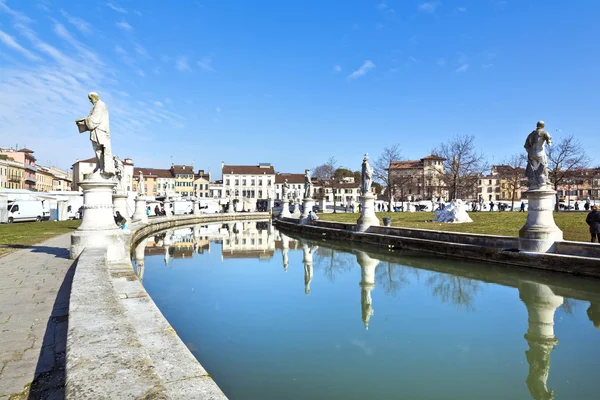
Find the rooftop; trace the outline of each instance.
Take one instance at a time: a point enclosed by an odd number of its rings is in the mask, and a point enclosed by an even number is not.
[[[269,165],[256,165],[252,166],[236,165],[224,165],[222,169],[222,175],[229,174],[248,175],[275,174],[273,166]]]
[[[300,183],[304,183],[305,176],[304,174],[284,173],[277,173],[275,177],[275,182],[276,184],[280,184],[284,183],[285,179],[287,179],[288,183],[292,183],[296,184]]]

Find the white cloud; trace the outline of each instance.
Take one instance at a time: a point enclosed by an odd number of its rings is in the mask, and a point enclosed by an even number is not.
[[[427,3],[423,3],[418,6],[419,11],[425,12],[428,13],[434,13],[439,6],[441,4],[438,2],[425,2]]]
[[[115,52],[121,55],[126,55],[128,54],[121,46],[117,45],[115,47]]]
[[[180,71],[190,71],[191,69],[188,63],[187,57],[183,56],[179,57],[178,57],[175,64],[176,69]]]
[[[342,67],[339,65],[335,65],[333,68],[333,72],[336,73],[338,73],[342,71]]]
[[[356,79],[367,74],[369,70],[373,69],[377,66],[371,61],[367,59],[358,69],[351,73],[348,77],[350,79]]]
[[[118,28],[123,30],[129,32],[133,30],[133,27],[125,21],[124,20],[119,22],[118,22],[115,24]]]
[[[153,104],[158,107],[162,108],[163,106],[163,104],[159,101],[154,101],[154,103]]]
[[[467,12],[467,11],[466,7],[459,7],[456,9],[460,12]]]
[[[141,56],[145,58],[149,59],[151,58],[149,54],[145,48],[139,44],[136,43],[134,46],[136,53]]]
[[[29,23],[33,22],[33,20],[24,14],[21,13],[13,10],[7,6],[4,2],[4,0],[0,0],[0,11],[1,11],[8,14],[16,21],[22,23]]]
[[[17,42],[13,37],[0,30],[0,41],[6,46],[20,53],[29,59],[33,61],[40,61],[41,59],[30,51],[26,49],[19,44]]]
[[[482,64],[482,68],[487,69],[491,68],[495,65],[491,63],[487,64]]]
[[[436,60],[436,64],[441,67],[444,67],[446,63],[446,60],[443,58],[439,58]]]
[[[461,72],[466,72],[469,68],[469,64],[464,64],[462,65],[456,69],[456,72],[463,73]]]
[[[85,34],[88,34],[92,32],[92,28],[90,24],[86,21],[80,18],[69,15],[66,11],[62,10],[61,9],[61,14],[66,18],[68,22],[81,32]]]
[[[221,111],[221,108],[220,107],[216,107],[215,111],[218,113],[222,112]]]
[[[212,58],[207,56],[205,57],[204,57],[199,61],[197,61],[197,65],[202,69],[206,71],[214,71],[213,67],[212,66]]]
[[[382,10],[384,10],[388,8],[388,5],[383,1],[377,5],[377,9]]]
[[[413,56],[409,56],[408,59],[411,62],[416,63],[420,62]]]
[[[135,10],[132,12],[136,15],[141,17],[142,16],[143,16],[142,12],[138,11],[139,10]]]
[[[164,99],[166,100],[164,100],[166,104],[172,104],[172,99],[168,97],[166,98]]]
[[[112,9],[117,12],[124,14],[128,13],[127,12],[127,10],[113,3],[109,3],[111,2],[107,3],[106,2],[106,6]]]

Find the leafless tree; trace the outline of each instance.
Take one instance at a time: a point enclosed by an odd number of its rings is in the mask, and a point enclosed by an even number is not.
[[[315,197],[320,198],[325,198],[326,196],[327,189],[331,189],[333,193],[333,200],[334,214],[336,211],[336,200],[334,184],[334,176],[337,169],[337,160],[332,155],[327,162],[314,168],[312,172],[312,178],[316,181],[315,184],[321,187],[320,191],[316,195]]]
[[[587,167],[589,163],[589,159],[581,143],[572,135],[568,135],[557,142],[553,145],[548,147],[547,150],[549,177],[551,184],[556,192],[559,186],[565,183],[568,178],[573,175],[573,172],[578,169]],[[559,211],[558,193],[557,198],[555,210]]]
[[[410,283],[410,280],[407,276],[407,271],[409,267],[397,264],[394,264],[388,261],[384,263],[380,263],[375,273],[375,277],[378,284],[382,286],[385,293],[395,297],[400,289]]]
[[[392,210],[395,191],[397,186],[402,178],[393,172],[390,168],[391,163],[395,161],[400,161],[402,157],[399,143],[394,145],[384,148],[382,152],[373,164],[374,176],[375,180],[380,182],[387,188],[387,192],[389,205],[389,210]]]
[[[508,188],[511,194],[511,210],[514,210],[515,197],[517,193],[523,185],[523,181],[525,178],[525,168],[526,158],[525,154],[521,153],[519,154],[515,154],[511,156],[500,166],[498,166],[498,174],[507,181]]]
[[[477,153],[475,147],[475,137],[467,135],[458,135],[449,141],[441,144],[439,148],[432,150],[432,154],[445,158],[444,165],[444,180],[448,188],[451,199],[463,197],[473,192],[480,177],[487,168],[487,164],[482,153]]]
[[[426,284],[432,288],[432,293],[435,297],[439,297],[443,303],[451,302],[459,309],[464,309],[467,311],[472,311],[475,309],[473,303],[476,295],[479,291],[479,281],[453,275],[439,273],[435,273],[427,279]]]
[[[313,264],[316,270],[322,270],[324,275],[328,278],[329,281],[334,282],[337,273],[344,273],[350,271],[353,264],[351,260],[354,254],[335,250],[331,248],[319,247],[316,253],[314,253],[313,260]]]

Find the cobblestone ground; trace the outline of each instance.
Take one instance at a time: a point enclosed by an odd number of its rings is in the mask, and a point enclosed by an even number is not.
[[[38,245],[29,246],[0,258],[0,399],[59,399],[64,398],[65,361],[69,298],[74,264],[69,258],[70,233],[49,240]]]

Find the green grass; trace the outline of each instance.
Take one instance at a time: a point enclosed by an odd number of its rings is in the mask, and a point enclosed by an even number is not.
[[[29,246],[59,235],[72,232],[80,225],[81,220],[70,220],[57,222],[51,221],[4,224],[0,224],[0,256],[4,255],[16,250],[21,246]]]
[[[481,212],[469,213],[474,223],[464,223],[460,224],[427,222],[433,220],[433,212],[401,212],[399,213],[377,213],[378,219],[388,216],[392,218],[392,226],[445,231],[510,236],[518,236],[518,232],[525,223],[527,214],[518,212]],[[590,238],[588,226],[585,221],[587,213],[583,212],[561,212],[554,214],[555,222],[563,232],[565,240],[588,242]],[[356,223],[359,213],[337,213],[335,214],[319,214],[320,218],[325,221]]]

